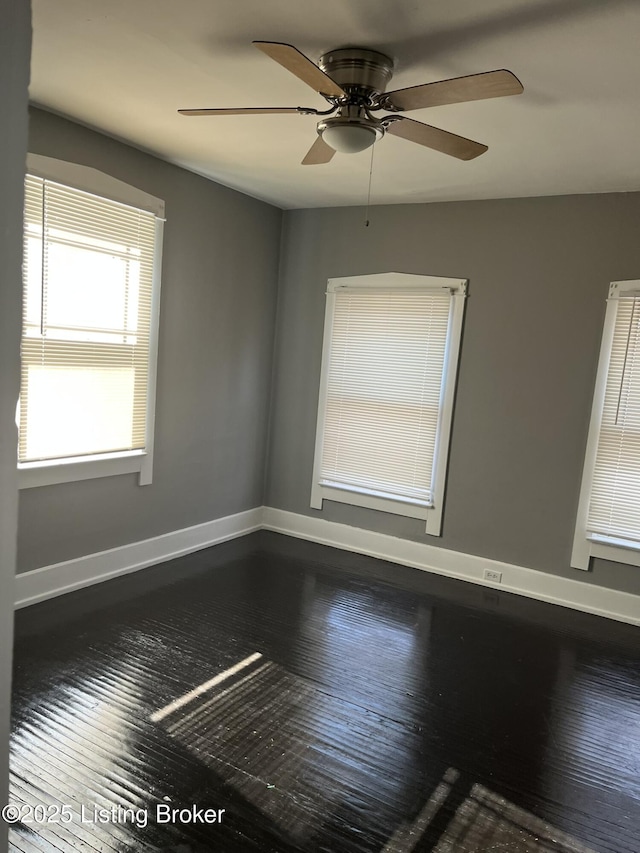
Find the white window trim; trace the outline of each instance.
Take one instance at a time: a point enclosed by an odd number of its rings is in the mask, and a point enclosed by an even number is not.
[[[162,220],[165,216],[165,202],[137,188],[90,167],[41,155],[28,153],[25,170],[32,175],[74,187],[81,190],[148,211]]]
[[[325,499],[426,521],[426,534],[439,536],[441,532],[443,507],[449,451],[449,447],[464,310],[467,291],[467,280],[444,277],[415,275],[391,272],[378,274],[329,279],[327,288],[318,412],[310,507],[321,510]],[[333,331],[332,324],[336,291],[345,287],[377,288],[386,289],[391,285],[403,289],[446,288],[453,293],[453,306],[450,313],[443,372],[444,378],[441,397],[442,415],[436,439],[434,458],[432,506],[414,501],[384,498],[363,490],[341,486],[333,487],[320,483],[320,471],[323,449],[323,427],[326,410],[330,345]]]
[[[26,168],[28,173],[149,211],[156,216],[149,346],[149,359],[145,450],[100,454],[39,462],[18,463],[18,485],[23,489],[137,472],[139,486],[152,484],[157,370],[158,334],[163,230],[165,210],[164,202],[145,192],[92,168],[35,154],[28,154]]]
[[[611,282],[609,290],[592,407],[573,544],[571,559],[571,567],[588,571],[591,557],[640,566],[640,544],[615,538],[592,534],[587,531],[587,520],[605,396],[614,331],[616,321],[618,296],[623,293],[640,292],[640,280]]]

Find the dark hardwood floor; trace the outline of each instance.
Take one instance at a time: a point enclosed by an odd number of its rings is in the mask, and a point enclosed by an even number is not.
[[[264,532],[20,611],[17,615],[12,744],[12,802],[20,819],[10,831],[10,850],[15,853],[137,851],[222,851],[432,853],[638,853],[640,849],[640,631],[627,625]]]

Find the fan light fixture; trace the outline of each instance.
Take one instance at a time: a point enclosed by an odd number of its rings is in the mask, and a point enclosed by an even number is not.
[[[356,153],[371,147],[384,133],[383,123],[368,114],[360,105],[345,105],[337,109],[337,115],[322,119],[317,126],[317,130],[323,142],[333,150],[343,153]]]
[[[375,142],[377,138],[376,132],[371,128],[353,124],[339,124],[341,125],[327,126],[322,130],[321,135],[324,141],[334,150],[343,153],[356,153],[364,150],[372,146]]]
[[[318,136],[302,161],[302,165],[328,164],[336,152],[354,153],[368,149],[386,133],[463,160],[470,160],[484,153],[488,146],[398,114],[410,110],[520,94],[523,90],[522,84],[510,71],[503,69],[413,86],[387,92],[386,87],[392,76],[394,65],[393,58],[369,48],[345,47],[329,51],[321,56],[317,65],[292,45],[278,42],[254,41],[256,47],[324,98],[330,106],[324,111],[313,107],[276,106],[181,109],[178,113],[188,116],[298,114],[322,117],[317,126]],[[379,118],[371,114],[383,109],[391,113]]]

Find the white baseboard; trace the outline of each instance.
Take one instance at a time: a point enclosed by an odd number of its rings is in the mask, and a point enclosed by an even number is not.
[[[557,576],[544,572],[433,546],[342,524],[264,506],[262,525],[264,529],[367,555],[403,565],[560,605],[640,626],[640,596],[609,589],[582,581]],[[485,580],[484,573],[486,569],[502,573],[502,581],[498,583]]]
[[[399,538],[384,534],[269,507],[259,507],[145,540],[17,575],[15,591],[16,607],[22,607],[181,556],[262,529],[268,530],[393,562],[399,564],[603,616],[634,625],[640,625],[640,596],[634,595],[531,569]],[[486,569],[502,573],[502,581],[498,583],[484,580]]]
[[[260,507],[168,533],[156,537],[22,573],[16,576],[15,599],[17,609],[32,604],[156,564],[253,532],[261,528],[263,509]]]

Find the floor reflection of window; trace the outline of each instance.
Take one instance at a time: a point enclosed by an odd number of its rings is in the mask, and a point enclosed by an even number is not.
[[[512,853],[595,853],[592,849],[521,808],[480,785],[476,784],[471,788],[470,796],[466,798],[447,827],[433,853],[483,853],[502,850]]]
[[[17,720],[12,733],[10,767],[10,800],[13,805],[49,809],[66,804],[71,808],[72,820],[59,822],[57,813],[49,811],[50,821],[28,820],[10,827],[10,850],[68,850],[113,849],[111,842],[128,846],[136,816],[148,806],[147,793],[132,783],[127,772],[130,741],[138,736],[134,717],[128,715],[121,705],[111,701],[111,693],[124,695],[134,707],[137,697],[137,685],[133,688],[127,669],[129,661],[125,654],[120,664],[105,668],[99,676],[74,683],[64,683],[48,692],[25,721]],[[116,804],[127,813],[121,822],[91,823],[94,808],[110,810]]]
[[[391,714],[395,710],[410,713],[416,696],[424,686],[429,649],[431,610],[425,606],[406,606],[391,594],[385,603],[364,588],[341,590],[325,597],[317,584],[305,615],[306,625],[303,629],[313,643],[316,662],[315,678],[322,683],[330,684],[333,691],[354,702],[363,703],[370,697],[377,709]],[[371,687],[376,684],[375,699]]]
[[[551,737],[549,745],[552,751],[560,750],[573,768],[573,776],[582,785],[619,791],[640,800],[640,740],[638,726],[639,707],[637,698],[640,685],[640,671],[632,665],[625,666],[606,659],[592,659],[587,665],[571,657],[566,665],[563,679],[556,689]],[[567,785],[558,781],[558,796]],[[552,761],[549,776],[553,778]]]
[[[171,736],[263,813],[289,838],[308,845],[330,814],[341,813],[343,822],[361,821],[364,813],[376,813],[376,825],[365,829],[379,849],[420,800],[426,770],[414,758],[423,750],[423,729],[406,723],[424,680],[429,638],[429,609],[390,596],[385,604],[375,600],[365,588],[325,592],[316,577],[302,606],[301,635],[288,667],[255,653],[151,715]]]
[[[415,731],[331,693],[311,681],[290,672],[278,664],[256,655],[252,666],[235,667],[235,673],[222,681],[212,678],[213,688],[204,692],[194,688],[187,703],[176,700],[170,713],[156,712],[151,719],[157,719],[169,734],[234,788],[298,844],[309,840],[329,815],[351,803],[376,809],[376,829],[383,838],[407,809],[407,781],[416,746]]]
[[[578,760],[585,761],[592,767],[594,753],[599,754],[598,762],[602,779],[606,784],[618,787],[629,795],[640,799],[640,732],[638,726],[638,683],[640,679],[640,672],[626,672],[612,666],[604,660],[601,665],[596,663],[579,671],[573,686],[575,702],[572,715],[565,723],[565,740]],[[631,678],[634,683],[633,691],[629,690]]]

